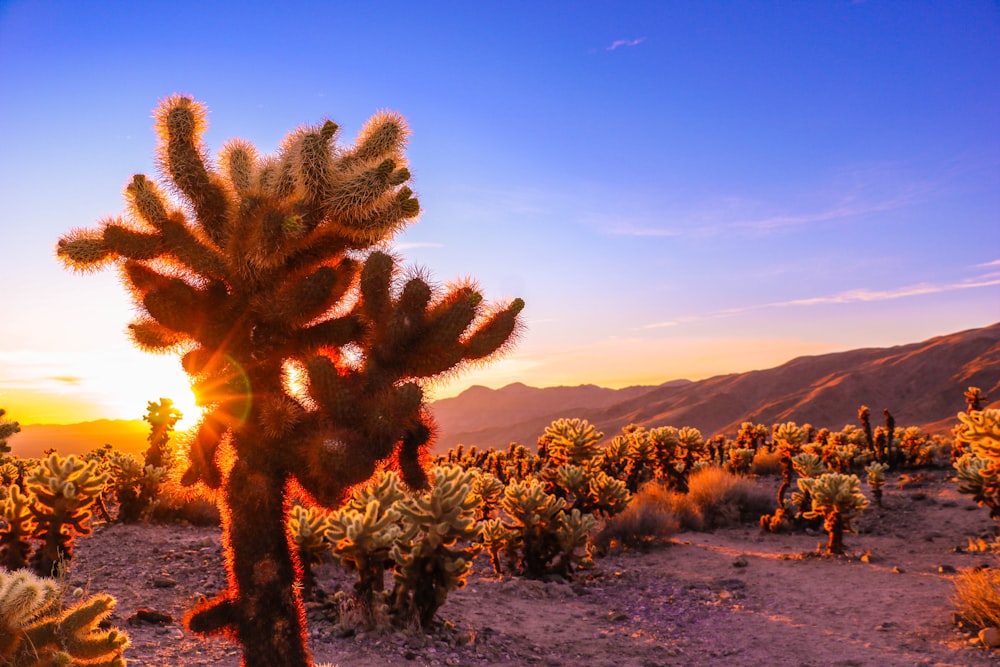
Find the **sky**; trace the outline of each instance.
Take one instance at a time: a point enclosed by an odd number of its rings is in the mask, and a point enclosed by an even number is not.
[[[191,400],[178,359],[133,350],[124,330],[135,312],[114,271],[83,275],[66,270],[54,257],[59,236],[124,211],[123,188],[134,173],[156,175],[152,110],[173,92],[191,94],[210,109],[207,145],[214,154],[225,140],[240,136],[270,154],[295,127],[335,120],[349,144],[370,115],[388,108],[406,115],[412,131],[407,155],[423,212],[395,241],[398,253],[442,282],[472,276],[488,299],[523,298],[525,330],[516,348],[501,359],[432,385],[431,397],[443,398],[475,384],[497,387],[516,381],[535,386],[590,384],[618,387],[774,367],[797,356],[914,342],[1000,321],[1000,3],[987,1],[637,2],[253,2],[0,0],[0,221],[4,239],[0,273],[5,314],[0,320],[0,407],[22,424],[141,418],[149,401],[169,396],[183,409]]]

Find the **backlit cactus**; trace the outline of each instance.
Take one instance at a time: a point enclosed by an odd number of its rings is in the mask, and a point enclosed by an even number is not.
[[[156,112],[159,164],[167,187],[138,174],[125,189],[129,209],[124,217],[104,219],[95,229],[75,229],[59,240],[57,255],[72,268],[86,272],[116,264],[140,314],[130,326],[131,339],[144,351],[179,353],[206,412],[188,449],[190,464],[182,480],[220,489],[229,588],[190,614],[187,625],[197,633],[230,635],[242,644],[244,666],[309,665],[296,557],[286,535],[287,494],[294,482],[320,504],[335,507],[352,486],[365,482],[379,466],[395,460],[404,480],[417,489],[426,483],[421,458],[434,429],[424,404],[423,382],[504,351],[518,329],[522,300],[490,305],[470,281],[439,290],[417,273],[406,274],[386,248],[395,234],[419,214],[403,152],[409,130],[401,115],[384,111],[370,119],[352,146],[338,145],[338,126],[330,121],[290,133],[275,156],[259,155],[247,141],[229,141],[213,165],[201,138],[206,128],[206,108],[186,96],[165,98]],[[225,441],[233,458],[223,466],[218,452]],[[178,194],[180,203],[167,198],[167,190]]]
[[[85,536],[90,534],[91,507],[103,492],[109,475],[97,472],[97,461],[84,461],[72,455],[64,458],[54,453],[39,464],[26,478],[26,490],[33,498],[31,509],[36,525],[34,537],[42,539],[42,545],[33,556],[32,568],[43,576],[50,576],[72,558],[72,545],[75,535]]]
[[[147,512],[151,510],[166,472],[165,468],[151,465],[144,465],[133,455],[122,452],[117,452],[109,457],[108,466],[111,481],[110,485],[118,505],[118,521],[125,523],[135,523],[144,517]]]
[[[102,629],[101,625],[111,613],[115,604],[114,598],[108,595],[95,595],[66,609],[61,608],[61,592],[55,580],[37,577],[26,571],[8,572],[0,569],[0,664],[22,667],[46,667],[60,665],[74,665],[96,667],[124,667],[126,662],[122,655],[129,642],[128,635],[114,628]]]
[[[506,553],[517,573],[536,578],[551,574],[567,576],[578,566],[590,564],[587,535],[597,522],[593,515],[583,514],[578,510],[566,511],[566,501],[546,492],[543,484],[534,478],[524,481],[513,481],[507,486],[501,506],[510,521],[498,526],[488,521],[484,531],[483,540],[491,554]],[[502,539],[505,543],[497,544]]]
[[[7,487],[6,497],[0,501],[0,566],[12,571],[27,567],[32,549],[31,537],[35,534],[36,523],[31,511],[31,499],[21,491],[19,486],[13,485]]]
[[[399,524],[400,514],[395,504],[404,497],[399,478],[395,471],[378,475],[369,485],[356,489],[348,502],[339,510],[332,512],[328,518],[327,539],[331,542],[334,553],[344,565],[356,570],[359,577],[355,587],[356,596],[363,606],[370,606],[376,594],[384,590],[384,578],[386,570],[392,563],[390,551],[402,529]]]
[[[547,449],[548,455],[554,465],[587,463],[600,452],[599,443],[604,434],[596,430],[595,426],[585,420],[575,419],[560,419],[553,422],[546,428],[543,436],[547,441]]]
[[[464,585],[472,562],[481,547],[468,542],[477,535],[476,516],[479,499],[473,492],[474,474],[457,466],[440,466],[430,470],[430,489],[409,495],[396,504],[404,528],[389,553],[395,564],[394,575],[393,608],[405,618],[414,619],[426,629],[450,592]],[[459,541],[468,546],[457,547]]]
[[[8,438],[20,432],[20,427],[18,423],[5,418],[6,410],[0,408],[0,465],[11,451],[10,447],[7,443]]]
[[[827,554],[838,555],[844,554],[843,533],[851,531],[851,521],[869,505],[869,501],[860,491],[860,479],[855,475],[846,475],[838,473],[827,473],[818,477],[798,479],[798,484],[801,489],[808,492],[812,499],[812,509],[802,514],[806,518],[822,518],[829,538],[827,549]]]
[[[288,518],[289,532],[298,554],[299,561],[303,571],[303,593],[305,597],[309,598],[315,586],[315,577],[312,566],[321,562],[330,549],[328,538],[330,524],[329,519],[321,509],[316,507],[306,507],[296,503],[292,509]]]

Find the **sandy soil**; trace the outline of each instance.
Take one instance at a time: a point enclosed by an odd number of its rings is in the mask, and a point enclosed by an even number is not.
[[[1000,566],[995,555],[955,549],[994,529],[987,513],[956,492],[943,470],[901,488],[893,476],[887,486],[883,509],[872,508],[857,524],[858,534],[847,535],[848,558],[824,558],[814,555],[825,535],[771,535],[754,526],[731,527],[710,533],[682,533],[669,543],[645,553],[619,552],[597,560],[595,569],[579,572],[572,582],[546,582],[494,577],[482,555],[466,588],[453,593],[439,613],[442,624],[430,636],[405,632],[347,634],[330,620],[330,605],[309,602],[311,648],[317,663],[362,667],[393,665],[539,665],[547,667],[696,665],[703,666],[759,665],[808,667],[859,666],[911,667],[915,665],[970,667],[1000,664],[1000,653],[983,648],[971,631],[955,627],[950,599],[956,571],[981,565]],[[240,652],[227,642],[201,640],[183,631],[179,619],[199,595],[212,595],[224,586],[218,529],[177,526],[97,525],[92,537],[79,541],[68,582],[90,592],[109,591],[120,601],[112,621],[129,632],[133,644],[126,654],[131,664],[145,667],[188,666],[237,667]],[[319,567],[319,585],[326,591],[349,590],[354,579],[335,564]],[[139,608],[166,614],[172,619],[159,625],[134,619]]]

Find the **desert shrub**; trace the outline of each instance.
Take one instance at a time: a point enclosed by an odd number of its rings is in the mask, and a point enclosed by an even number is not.
[[[963,571],[955,578],[955,590],[952,597],[952,603],[955,610],[964,620],[978,627],[1000,627],[1000,570],[985,568]]]
[[[768,451],[761,449],[756,452],[753,458],[750,469],[751,474],[762,476],[773,476],[778,475],[781,471],[781,452],[777,450],[773,451]]]
[[[751,479],[739,476],[717,466],[708,466],[698,470],[689,477],[689,493],[676,500],[677,514],[683,525],[696,529],[710,529],[738,523],[751,519],[756,521],[759,516],[774,509],[774,501],[770,493]],[[692,527],[684,523],[687,517],[700,517]],[[689,507],[681,509],[685,505]]]
[[[676,534],[680,529],[681,523],[674,511],[674,497],[678,495],[656,482],[649,482],[642,486],[622,512],[608,519],[593,538],[593,542],[598,551],[605,552],[615,544],[627,548],[645,549]]]

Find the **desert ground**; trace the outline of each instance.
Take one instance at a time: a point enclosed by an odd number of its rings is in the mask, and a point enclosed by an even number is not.
[[[957,626],[951,601],[956,574],[967,568],[1000,565],[995,554],[967,550],[969,539],[995,534],[988,512],[957,492],[947,470],[888,478],[882,510],[872,505],[846,537],[847,557],[820,556],[825,534],[770,534],[751,524],[701,532],[684,532],[645,552],[614,550],[568,581],[540,581],[494,576],[485,554],[479,556],[466,587],[450,595],[429,635],[413,631],[355,632],[336,622],[335,603],[308,602],[310,641],[315,663],[357,667],[465,665],[541,665],[546,667],[698,665],[795,666],[973,667],[1000,664],[1000,653],[983,647],[973,629]],[[214,594],[225,586],[219,529],[184,525],[137,525],[97,524],[91,537],[79,540],[68,583],[89,593],[109,592],[119,600],[112,622],[130,633],[129,663],[146,667],[236,667],[240,662],[237,648],[223,639],[200,639],[183,630],[180,618],[199,596]],[[354,576],[333,562],[318,567],[318,582],[326,594],[350,590]],[[166,615],[158,623],[139,620],[139,609]]]

